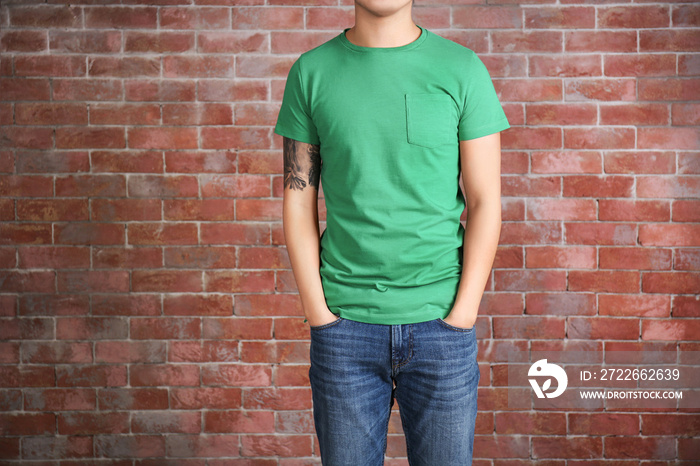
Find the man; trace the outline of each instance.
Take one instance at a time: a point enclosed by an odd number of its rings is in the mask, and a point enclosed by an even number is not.
[[[500,131],[510,127],[485,66],[472,50],[443,38],[411,21],[412,0],[355,0],[356,23],[328,42],[302,54],[290,69],[275,132],[283,137],[284,169],[284,229],[287,248],[311,335],[310,374],[315,426],[323,464],[333,466],[383,465],[390,411],[396,398],[407,443],[408,461],[413,466],[458,466],[471,464],[479,373],[474,323],[496,251],[501,225],[500,182]],[[326,228],[319,239],[317,200],[321,181],[327,209]],[[467,214],[466,230],[460,223],[466,196]],[[465,195],[458,185],[461,170]]]

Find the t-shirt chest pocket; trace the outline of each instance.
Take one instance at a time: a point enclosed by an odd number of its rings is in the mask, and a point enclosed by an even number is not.
[[[456,142],[458,140],[456,106],[450,95],[430,93],[414,94],[405,94],[407,134],[408,142],[415,145],[431,148],[444,144]]]

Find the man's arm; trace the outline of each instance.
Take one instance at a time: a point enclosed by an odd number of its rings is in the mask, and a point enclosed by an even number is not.
[[[463,253],[463,268],[459,287],[454,306],[445,321],[457,327],[469,328],[473,326],[476,320],[479,306],[494,260],[501,230],[500,165],[501,159],[500,132],[478,138],[459,142],[462,177],[467,204],[467,217]]]
[[[338,319],[328,308],[325,299],[319,272],[320,266],[320,245],[318,215],[318,193],[320,178],[321,162],[319,146],[283,137],[284,178],[283,223],[286,244],[297,286],[308,323],[312,326],[322,325]]]

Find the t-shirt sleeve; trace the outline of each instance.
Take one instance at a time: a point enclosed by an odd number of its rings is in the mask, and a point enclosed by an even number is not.
[[[304,84],[301,70],[300,57],[294,63],[290,69],[285,86],[282,102],[274,132],[279,135],[303,142],[317,145],[320,143],[317,132],[317,128],[312,120],[307,97],[304,92]]]
[[[459,140],[468,140],[481,137],[510,128],[509,123],[498,98],[490,76],[486,67],[477,55],[473,53],[467,76],[467,86],[466,99],[458,125],[458,132]]]

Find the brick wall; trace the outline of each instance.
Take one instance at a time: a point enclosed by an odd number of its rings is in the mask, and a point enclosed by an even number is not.
[[[300,53],[333,37],[354,22],[351,0],[122,1],[3,1],[0,10],[0,386],[0,462],[4,464],[77,465],[290,466],[318,464],[308,381],[308,336],[283,240],[281,224],[281,137],[272,134],[288,68]],[[507,407],[503,366],[508,349],[700,350],[700,273],[700,102],[700,6],[691,2],[534,0],[490,5],[466,0],[417,1],[414,11],[415,22],[474,50],[487,66],[513,128],[503,131],[503,226],[500,247],[477,323],[482,374],[475,448],[476,466],[549,466],[689,464],[700,461],[699,412],[539,410]],[[387,465],[407,465],[400,421],[393,413]]]

